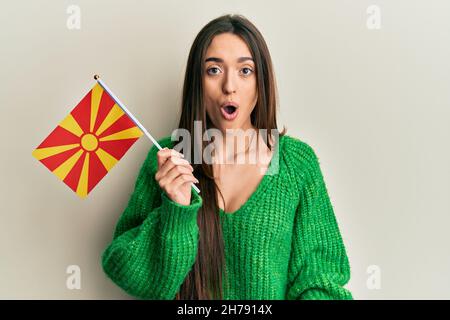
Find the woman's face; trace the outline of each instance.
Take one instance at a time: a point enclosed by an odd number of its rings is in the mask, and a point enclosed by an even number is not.
[[[250,115],[256,104],[257,100],[257,84],[255,70],[255,65],[253,58],[247,45],[239,36],[231,33],[224,33],[214,37],[210,45],[207,50],[205,60],[205,72],[203,76],[204,99],[207,113],[212,122],[214,127],[226,134],[226,129],[241,129],[245,130],[253,128],[250,118]],[[225,106],[230,103],[234,104],[236,108],[226,108]]]

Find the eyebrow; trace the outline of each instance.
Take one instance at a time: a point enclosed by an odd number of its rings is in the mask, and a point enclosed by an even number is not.
[[[224,62],[224,60],[220,58],[214,57],[210,57],[206,59],[205,58],[205,63],[209,61],[212,61],[220,63]],[[254,59],[250,57],[241,57],[237,59],[237,62],[240,63],[245,61],[250,60],[254,62]]]

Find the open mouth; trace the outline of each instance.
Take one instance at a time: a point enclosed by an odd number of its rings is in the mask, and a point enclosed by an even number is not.
[[[221,108],[222,117],[223,116],[226,120],[230,121],[236,119],[236,118],[238,114],[238,109],[236,106],[232,105],[226,105]]]
[[[230,115],[234,113],[235,112],[237,108],[234,106],[229,105],[231,106],[226,106],[224,107],[225,111],[226,112]]]

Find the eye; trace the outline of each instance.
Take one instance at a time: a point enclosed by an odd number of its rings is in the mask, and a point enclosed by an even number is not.
[[[215,75],[219,73],[220,69],[216,67],[212,67],[208,69],[207,68],[207,73],[213,75]]]
[[[250,74],[254,71],[251,69],[246,67],[242,69],[243,72],[245,76],[251,75]]]

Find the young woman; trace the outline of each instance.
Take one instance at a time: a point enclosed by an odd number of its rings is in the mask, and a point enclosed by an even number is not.
[[[105,250],[102,257],[104,271],[115,283],[132,296],[144,299],[352,299],[352,295],[344,286],[350,279],[349,262],[316,154],[307,143],[285,134],[286,130],[278,134],[276,120],[276,86],[270,54],[262,35],[252,23],[241,15],[226,15],[210,21],[196,37],[189,54],[183,90],[181,118],[178,127],[193,134],[188,144],[203,155],[208,143],[212,143],[214,162],[189,163],[192,154],[181,154],[174,149],[175,143],[170,136],[160,140],[162,151],[153,146],[140,170],[133,194],[117,224],[112,243]],[[238,154],[226,147],[233,137],[228,133],[238,131],[252,132],[251,141],[245,140],[242,155],[257,155],[258,162],[234,164],[216,159],[234,159]],[[222,133],[222,138],[205,141],[203,133],[213,129]],[[197,120],[201,125],[201,136],[194,134],[194,124]],[[200,195],[192,189],[193,182],[201,189]]]

